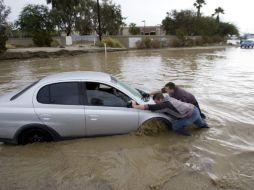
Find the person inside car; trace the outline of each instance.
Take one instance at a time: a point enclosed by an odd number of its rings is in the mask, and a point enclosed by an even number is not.
[[[157,93],[155,94],[154,94],[153,98],[156,104],[152,105],[153,104],[141,105],[137,105],[137,103],[136,102],[132,100],[132,107],[137,109],[154,111],[156,112],[163,113],[172,118],[176,120],[172,122],[172,128],[176,133],[188,136],[192,135],[187,131],[186,132],[185,127],[189,125],[194,124],[199,128],[209,128],[205,122],[201,119],[200,113],[197,107],[192,104],[188,103],[182,102],[172,97],[168,96],[164,97],[162,93]]]
[[[171,97],[186,103],[188,103],[192,104],[197,107],[202,118],[204,119],[206,118],[205,114],[202,113],[199,105],[197,100],[196,99],[194,95],[187,91],[182,88],[181,88],[173,83],[174,82],[168,82],[160,91],[156,91],[149,94],[152,95],[153,95],[160,92],[164,93],[168,93]]]

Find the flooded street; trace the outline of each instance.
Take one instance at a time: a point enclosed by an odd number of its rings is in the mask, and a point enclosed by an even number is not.
[[[212,190],[219,189],[242,190],[252,190],[254,185],[254,62],[253,64],[254,50],[235,48],[229,48],[181,49],[145,51],[137,51],[108,53],[107,57],[100,53],[96,54],[84,54],[79,56],[41,59],[0,61],[0,94],[17,89],[49,74],[67,71],[88,70],[108,72],[123,81],[148,92],[161,88],[165,83],[172,81],[185,88],[196,96],[203,111],[207,117],[207,122],[211,128],[207,130],[197,130],[193,127],[191,137],[179,136],[170,131],[151,136],[139,136],[132,134],[109,137],[89,138],[67,141],[19,146],[0,144],[0,190],[17,189],[35,189],[39,190],[50,189],[79,189],[92,190],[96,189],[115,190],[121,189],[146,190],[172,189],[177,190]]]

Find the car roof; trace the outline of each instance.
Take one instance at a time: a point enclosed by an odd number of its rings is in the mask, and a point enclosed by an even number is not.
[[[55,74],[50,75],[43,78],[39,81],[44,83],[58,81],[58,80],[65,81],[71,81],[78,80],[76,81],[83,80],[92,80],[90,81],[97,80],[102,81],[109,82],[111,81],[111,77],[109,74],[101,72],[87,71],[75,71],[71,72],[66,72]]]

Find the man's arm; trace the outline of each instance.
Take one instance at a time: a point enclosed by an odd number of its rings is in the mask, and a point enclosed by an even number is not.
[[[160,90],[154,91],[149,94],[152,96],[158,93],[166,93],[165,88],[163,88]]]
[[[158,91],[154,91],[148,94],[150,94],[150,96],[152,96],[158,93],[161,93],[161,90],[156,90]]]
[[[137,105],[137,103],[136,102],[132,100],[131,103],[132,101],[132,107],[136,109],[146,110],[145,109],[145,105]]]
[[[156,111],[165,109],[170,107],[172,105],[168,105],[171,103],[167,102],[163,102],[158,104],[149,105],[151,104],[147,105],[149,104],[145,105],[137,105],[137,103],[136,102],[132,100],[132,107],[138,109],[145,110]]]

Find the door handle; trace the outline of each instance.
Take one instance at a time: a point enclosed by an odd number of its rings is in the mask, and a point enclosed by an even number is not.
[[[98,115],[90,115],[88,116],[91,121],[97,121],[99,117]]]
[[[40,116],[42,119],[47,121],[51,119],[51,115],[49,114],[40,114]]]

